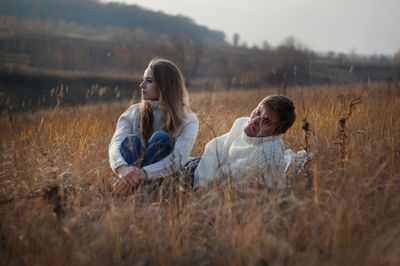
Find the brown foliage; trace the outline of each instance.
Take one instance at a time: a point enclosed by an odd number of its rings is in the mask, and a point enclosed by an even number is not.
[[[306,144],[312,151],[313,158],[311,168],[317,189],[305,190],[306,179],[301,175],[291,177],[292,189],[287,192],[272,191],[255,188],[239,188],[222,184],[202,194],[196,194],[171,177],[160,183],[143,186],[127,197],[117,198],[111,196],[107,182],[112,175],[108,163],[107,149],[118,117],[127,106],[126,102],[50,110],[15,115],[12,120],[5,116],[1,117],[0,220],[0,255],[3,264],[32,265],[50,264],[55,265],[165,264],[238,265],[398,265],[400,261],[399,215],[400,211],[400,142],[400,101],[399,86],[372,85],[365,91],[362,85],[340,88],[324,87],[288,88],[287,93],[297,106],[298,119],[285,136],[286,147],[296,150],[304,147],[303,118],[310,126]],[[273,89],[264,88],[260,90],[205,93],[192,93],[192,104],[200,119],[200,132],[192,154],[200,156],[207,141],[226,132],[237,117],[248,115],[252,109],[266,95],[277,92]],[[342,165],[336,164],[341,158],[335,144],[337,132],[337,121],[343,110],[337,100],[337,95],[345,95],[346,99],[353,99],[361,95],[363,100],[346,120],[348,161]]]

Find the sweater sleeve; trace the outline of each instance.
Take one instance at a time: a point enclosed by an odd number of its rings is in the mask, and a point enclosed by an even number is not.
[[[206,146],[203,154],[194,174],[194,179],[193,188],[202,187],[206,187],[211,181],[219,178],[221,173],[221,167],[223,164],[222,160],[226,157],[223,151],[223,145],[229,133],[223,135],[215,138],[208,142]]]
[[[111,168],[115,173],[115,169],[122,165],[128,165],[123,158],[120,151],[120,147],[123,141],[127,135],[132,134],[139,133],[135,131],[137,124],[136,114],[140,104],[136,104],[129,107],[119,118],[117,124],[116,129],[109,145],[109,160]]]
[[[188,114],[183,125],[176,138],[173,151],[166,157],[158,162],[148,165],[142,168],[146,171],[149,180],[153,180],[159,178],[167,176],[181,169],[188,158],[190,154],[198,132],[199,124],[196,114]]]
[[[208,142],[199,164],[194,174],[194,188],[207,186],[211,181],[216,180],[223,178],[225,174],[223,170],[223,167],[228,157],[228,151],[230,146],[235,139],[240,136],[241,132],[242,132],[244,123],[249,119],[245,117],[237,119],[228,133],[217,137]]]
[[[275,141],[270,147],[268,147],[268,151],[265,151],[268,156],[262,173],[262,177],[266,185],[270,188],[277,188],[281,189],[287,187],[287,183],[284,172],[286,167],[286,161],[284,157],[284,145],[282,140]]]

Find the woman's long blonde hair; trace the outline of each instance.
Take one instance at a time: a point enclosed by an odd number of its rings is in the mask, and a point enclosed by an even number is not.
[[[175,130],[181,126],[183,121],[183,115],[190,111],[188,94],[185,85],[185,80],[179,68],[172,62],[166,59],[159,58],[155,58],[150,61],[148,66],[153,72],[154,79],[159,89],[159,95],[160,107],[164,114],[163,129],[171,136],[174,141],[175,138]],[[140,131],[145,141],[147,142],[153,132],[153,114],[151,106],[147,100],[143,100],[139,114],[140,118]]]

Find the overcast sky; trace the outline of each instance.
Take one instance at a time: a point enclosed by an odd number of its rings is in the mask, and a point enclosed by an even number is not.
[[[311,50],[323,52],[331,51],[348,53],[353,52],[364,55],[377,54],[393,55],[396,51],[400,50],[400,0],[112,0],[114,2],[134,3],[152,10],[174,15],[179,14],[192,18],[195,22],[208,28],[223,31],[226,35],[226,40],[231,42],[234,33],[239,33],[241,42],[246,42],[248,46],[256,45],[261,46],[265,39],[272,46],[277,46],[288,36],[293,36]],[[110,2],[111,0],[102,0]]]

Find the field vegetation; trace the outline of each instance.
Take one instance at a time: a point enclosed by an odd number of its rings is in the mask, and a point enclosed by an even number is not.
[[[292,188],[287,191],[277,191],[252,187],[236,187],[234,182],[224,182],[202,194],[193,193],[181,175],[168,177],[163,182],[143,185],[128,196],[116,197],[111,195],[109,181],[113,174],[109,167],[107,149],[119,115],[129,106],[128,101],[69,107],[58,106],[52,109],[4,115],[0,117],[0,256],[2,265],[269,265],[400,265],[400,257],[400,85],[392,82],[385,84],[367,84],[295,87],[287,88],[286,93],[296,103],[297,119],[294,125],[284,136],[286,147],[297,151],[307,147],[311,159],[307,169],[299,173],[295,171],[288,174]],[[201,155],[205,144],[212,138],[228,131],[236,117],[247,116],[264,96],[279,93],[276,87],[255,90],[213,91],[191,93],[191,102],[200,119],[200,130],[192,154]]]

